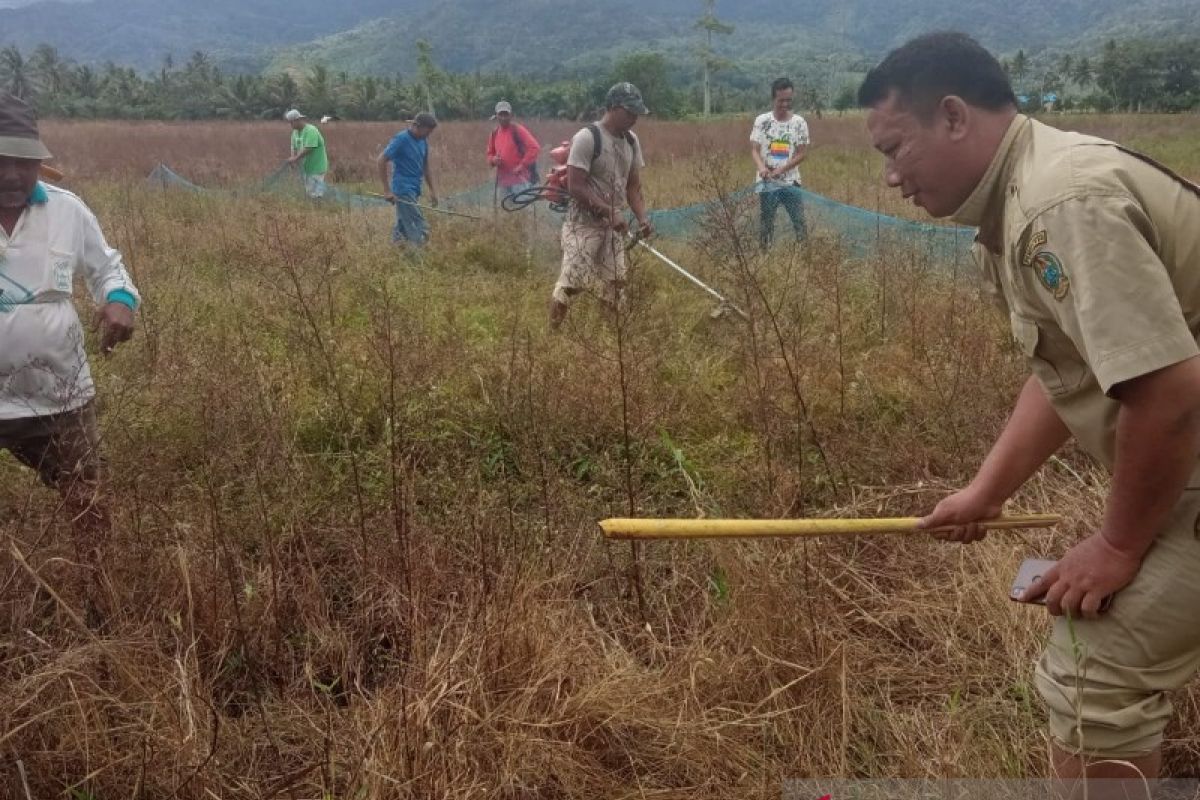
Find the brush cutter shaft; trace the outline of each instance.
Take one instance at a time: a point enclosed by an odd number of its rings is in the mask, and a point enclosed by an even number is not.
[[[722,302],[726,302],[725,298],[719,293],[705,284],[693,275],[645,241],[641,239],[637,239],[636,244],[641,247],[645,248],[666,264],[682,275],[694,284]]]
[[[720,539],[743,538],[840,536],[929,533],[953,530],[953,526],[922,530],[917,528],[920,517],[869,519],[792,519],[760,520],[680,519],[607,519],[599,523],[606,538],[625,540],[661,539]],[[1000,530],[1051,527],[1062,520],[1059,515],[1015,515],[1000,517],[980,523],[985,530]]]
[[[676,271],[695,285],[714,297],[723,305],[731,309],[744,319],[748,319],[747,315],[718,292],[707,285],[641,238],[634,240],[635,244],[646,249],[664,263]]]

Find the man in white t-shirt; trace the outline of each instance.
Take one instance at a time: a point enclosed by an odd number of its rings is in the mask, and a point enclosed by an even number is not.
[[[765,251],[769,247],[773,238],[775,217],[780,206],[785,209],[791,221],[797,241],[802,241],[807,233],[804,215],[800,176],[798,166],[806,156],[810,140],[808,126],[802,117],[793,113],[794,85],[788,78],[780,78],[772,83],[773,110],[756,117],[750,137],[752,154],[757,170],[755,187],[760,199],[760,244]]]

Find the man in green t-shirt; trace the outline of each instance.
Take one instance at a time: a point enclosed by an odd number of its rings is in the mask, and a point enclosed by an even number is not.
[[[322,135],[316,126],[306,122],[306,118],[298,109],[291,109],[283,116],[292,126],[291,145],[291,155],[287,163],[290,165],[301,164],[306,194],[311,198],[321,198],[325,191],[325,174],[328,169],[328,161],[325,143]]]

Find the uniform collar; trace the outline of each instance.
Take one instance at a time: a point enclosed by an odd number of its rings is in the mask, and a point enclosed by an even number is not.
[[[49,199],[48,193],[43,183],[39,181],[36,184],[27,201],[29,205],[43,205],[47,203]]]
[[[980,228],[978,240],[994,252],[1000,250],[1001,220],[998,211],[1003,200],[1005,190],[1014,172],[1017,152],[1020,144],[1027,140],[1032,126],[1029,117],[1019,113],[1010,124],[987,170],[972,193],[950,219],[961,225]]]

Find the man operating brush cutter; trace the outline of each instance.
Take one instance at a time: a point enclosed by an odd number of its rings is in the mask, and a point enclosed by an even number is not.
[[[568,162],[567,184],[571,202],[567,220],[562,229],[563,258],[561,272],[550,299],[549,321],[552,329],[557,329],[564,320],[575,297],[585,289],[595,287],[603,301],[612,308],[618,308],[624,288],[627,268],[622,238],[629,228],[624,208],[632,210],[639,226],[639,236],[646,237],[653,233],[642,192],[640,171],[644,166],[640,142],[632,130],[640,115],[648,114],[639,91],[630,83],[618,83],[607,92],[605,115],[599,123],[580,130],[572,140]]]
[[[505,197],[501,206],[506,211],[518,211],[545,199],[553,211],[569,211],[570,197],[568,182],[571,168],[568,163],[572,143],[564,143],[551,151],[551,158],[556,164],[545,184],[528,188]],[[636,231],[632,230],[629,219],[624,218],[625,251],[639,246],[715,299],[720,304],[713,309],[712,317],[716,319],[730,312],[736,313],[740,318],[749,320],[748,315],[717,291],[654,247],[646,241],[646,235],[653,232],[648,227],[648,223]],[[602,147],[601,133],[595,125],[579,133],[592,136],[593,162]],[[576,177],[576,192],[580,185]],[[564,270],[566,249],[564,244]],[[564,288],[563,293],[568,293],[568,289]],[[620,264],[625,265],[622,257]]]

